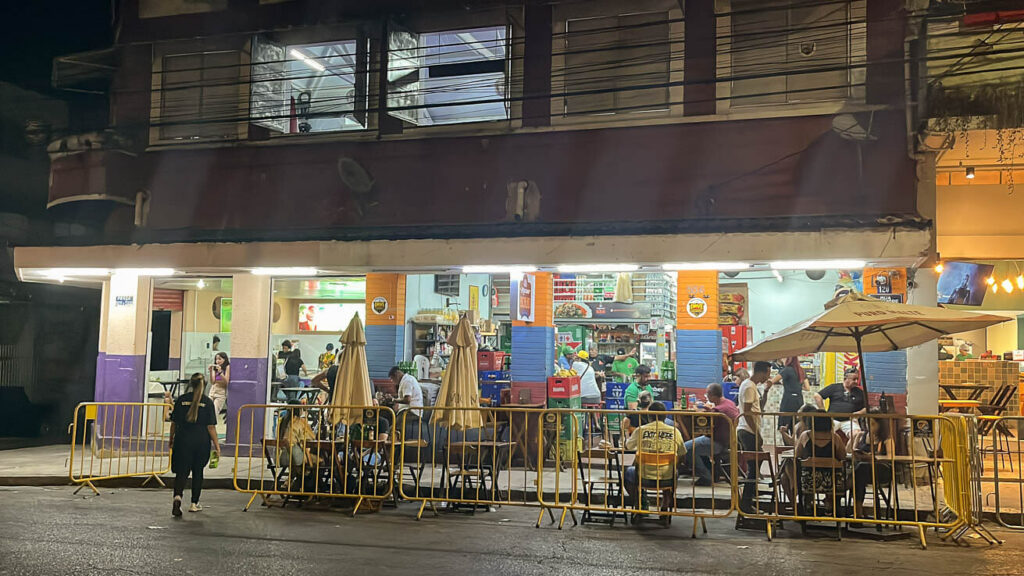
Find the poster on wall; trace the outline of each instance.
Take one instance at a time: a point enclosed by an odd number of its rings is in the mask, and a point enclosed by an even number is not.
[[[528,322],[535,322],[535,284],[536,278],[534,274],[522,274],[518,280],[512,283],[512,287],[514,295],[512,304],[514,307],[514,317],[517,321]]]
[[[353,317],[364,309],[365,305],[361,303],[300,303],[298,307],[298,332],[340,332],[347,328]]]
[[[480,307],[479,305],[480,301],[480,287],[472,285],[469,288],[469,310],[476,312],[478,318]]]
[[[220,332],[231,332],[232,308],[232,298],[220,298]]]
[[[748,307],[747,307],[749,291],[747,283],[737,283],[735,284],[719,284],[719,315],[718,322],[720,326],[741,325],[749,325]]]

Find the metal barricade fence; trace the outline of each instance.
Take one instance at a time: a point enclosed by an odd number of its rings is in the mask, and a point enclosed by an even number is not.
[[[85,402],[78,405],[75,409],[70,430],[72,440],[69,459],[69,480],[79,486],[75,493],[87,486],[99,495],[94,482],[121,478],[144,477],[143,486],[153,479],[163,486],[160,476],[170,471],[169,418],[172,405],[160,403]]]
[[[545,458],[555,448],[557,438],[548,433],[543,422],[544,409],[507,407],[483,408],[451,408],[434,406],[401,411],[398,416],[395,467],[401,469],[399,492],[402,498],[421,503],[416,518],[420,519],[427,505],[436,513],[439,503],[451,510],[486,508],[504,505],[541,506],[537,494]]]
[[[1024,428],[1024,416],[979,416],[977,430],[981,465],[981,491],[983,498],[984,509],[988,510],[991,502],[994,518],[1001,526],[1016,530],[1024,530],[1024,467],[1024,453],[1019,440],[1020,433]]]
[[[778,422],[778,430],[761,431],[760,437],[780,439],[774,445],[755,443],[753,436],[739,438],[739,460],[755,464],[738,480],[740,517],[763,520],[770,539],[775,522],[798,521],[803,531],[812,522],[834,523],[839,531],[843,524],[869,524],[879,526],[917,526],[922,546],[926,546],[925,528],[943,529],[952,532],[971,520],[972,509],[969,480],[971,465],[966,428],[960,420],[945,416],[908,416],[900,414],[842,414],[811,411],[792,413],[763,413],[761,422]]]
[[[283,503],[313,499],[346,498],[355,500],[353,516],[365,505],[375,507],[393,495],[396,417],[391,408],[372,406],[250,404],[239,408],[236,428],[233,481],[236,491],[252,494],[245,511],[259,496],[267,506],[278,496]]]
[[[635,523],[654,515],[667,527],[673,517],[693,517],[693,536],[706,518],[728,517],[736,508],[737,449],[735,425],[726,415],[713,412],[642,411],[549,409],[544,417],[559,438],[565,438],[554,456],[554,471],[568,468],[571,472],[567,478],[562,474],[539,474],[538,496],[542,506],[549,509],[561,509],[563,522],[566,510],[582,512],[582,520],[613,524],[620,515],[625,523]]]

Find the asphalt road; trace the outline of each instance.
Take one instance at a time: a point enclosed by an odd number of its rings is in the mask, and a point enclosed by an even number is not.
[[[203,494],[204,511],[177,519],[170,518],[170,490],[104,489],[101,496],[72,496],[72,488],[0,488],[0,575],[117,575],[146,574],[287,575],[436,574],[580,576],[671,574],[825,574],[846,575],[875,573],[898,574],[1020,574],[1024,559],[1024,534],[998,532],[1008,543],[991,549],[976,540],[971,547],[957,547],[932,538],[929,549],[922,552],[913,539],[885,542],[848,539],[838,543],[826,535],[807,539],[785,531],[772,543],[759,533],[734,531],[731,520],[708,522],[709,534],[690,539],[690,522],[676,521],[670,529],[598,526],[534,529],[535,510],[510,508],[470,516],[449,513],[414,521],[415,506],[408,504],[376,514],[351,518],[335,510],[262,508],[240,511],[248,498],[230,491],[210,490]]]

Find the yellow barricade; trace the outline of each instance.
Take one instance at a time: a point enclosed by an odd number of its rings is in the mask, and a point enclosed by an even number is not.
[[[798,413],[763,413],[763,423],[758,439],[741,432],[739,439],[739,460],[757,463],[747,467],[737,483],[740,495],[740,517],[763,520],[770,539],[776,521],[797,521],[805,531],[808,523],[834,523],[838,531],[844,523],[918,527],[922,547],[926,546],[925,529],[946,530],[945,536],[956,535],[966,526],[975,526],[972,497],[970,438],[965,418],[953,416],[908,416],[900,414],[846,414],[802,412]]]
[[[239,410],[236,430],[233,481],[236,491],[252,494],[245,511],[259,496],[267,506],[273,497],[279,497],[283,503],[313,499],[346,498],[355,500],[353,516],[363,507],[378,508],[382,501],[392,496],[394,488],[395,415],[391,408],[368,406],[273,405],[243,405]]]
[[[562,440],[553,455],[554,467],[539,474],[538,496],[544,508],[561,509],[563,523],[566,511],[581,511],[583,522],[606,522],[612,525],[620,515],[624,523],[635,523],[654,515],[667,527],[673,517],[693,517],[693,536],[704,519],[729,516],[736,508],[736,427],[726,415],[710,412],[674,412],[548,409],[544,421],[554,429],[551,433]]]
[[[1020,444],[1020,435],[1024,428],[1024,416],[979,416],[978,421],[978,440],[981,456],[981,488],[986,511],[991,503],[995,519],[1002,526],[1016,530],[1024,530],[1024,458],[1024,452]]]
[[[167,421],[172,405],[159,403],[134,403],[88,402],[77,405],[70,430],[72,440],[69,461],[69,480],[80,485],[76,492],[87,486],[98,494],[94,482],[121,478],[144,477],[143,485],[154,479],[163,486],[160,476],[170,471],[169,425]]]
[[[400,492],[402,498],[421,503],[416,518],[420,519],[426,507],[430,506],[436,516],[439,503],[453,511],[507,505],[540,506],[536,492],[545,453],[551,450],[555,439],[545,435],[542,420],[544,409],[507,407],[483,408],[448,408],[435,406],[401,411],[398,416],[396,466],[402,468]]]

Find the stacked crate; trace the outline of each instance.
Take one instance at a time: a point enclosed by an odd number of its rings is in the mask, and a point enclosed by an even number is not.
[[[605,408],[609,410],[626,410],[624,397],[625,391],[629,384],[628,382],[607,382],[605,394]],[[607,420],[609,432],[613,434],[619,434],[621,427],[621,414],[608,414]]]
[[[580,410],[582,406],[580,377],[576,376],[569,377],[550,377],[547,381],[547,404],[548,408]],[[562,414],[558,423],[551,423],[552,427],[558,426],[558,449],[560,456],[563,461],[574,459],[577,451],[582,449],[582,431],[584,420],[582,411]]]
[[[501,390],[511,388],[511,383],[508,371],[504,370],[508,354],[498,351],[478,351],[478,375],[480,387],[480,399],[486,398],[490,400],[490,406],[496,407],[501,405]]]

